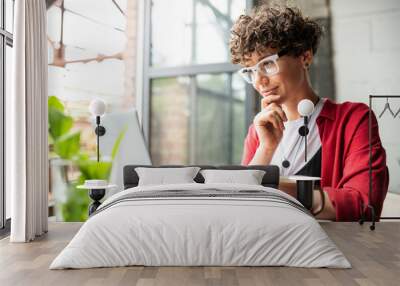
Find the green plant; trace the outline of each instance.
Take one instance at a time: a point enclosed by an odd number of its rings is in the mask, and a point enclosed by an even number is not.
[[[67,181],[67,198],[65,202],[60,205],[62,214],[64,221],[83,221],[87,219],[87,212],[90,201],[86,190],[80,190],[75,187],[78,185],[83,184],[85,180],[94,179],[109,179],[112,167],[112,163],[119,149],[120,144],[126,132],[126,127],[120,133],[113,146],[112,152],[111,161],[101,162],[91,159],[89,155],[81,150],[80,137],[81,131],[72,132],[71,130],[74,122],[72,117],[66,114],[64,106],[60,100],[54,96],[50,96],[48,100],[49,132],[49,136],[50,152],[52,157],[58,157],[70,162],[72,165],[77,167],[79,171],[79,178],[75,181]],[[63,172],[67,173],[69,171],[66,165]]]
[[[52,156],[56,155],[63,159],[71,159],[79,153],[80,145],[80,132],[70,132],[73,125],[73,118],[70,116],[65,114],[64,106],[58,98],[54,96],[50,96],[48,99],[48,103],[49,141],[53,148],[50,148],[51,154]]]

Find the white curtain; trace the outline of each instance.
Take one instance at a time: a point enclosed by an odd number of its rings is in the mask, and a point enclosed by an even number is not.
[[[44,0],[17,0],[15,4],[13,62],[13,77],[11,97],[5,99],[7,103],[6,118],[6,143],[7,185],[11,191],[11,231],[10,242],[28,242],[48,231],[48,153],[47,131],[48,127],[47,106],[47,76],[46,5]]]

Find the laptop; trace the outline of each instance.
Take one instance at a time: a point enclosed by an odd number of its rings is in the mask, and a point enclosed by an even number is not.
[[[126,112],[110,113],[106,113],[101,119],[101,125],[105,127],[106,131],[105,135],[100,137],[100,149],[101,159],[106,160],[111,160],[113,146],[121,132],[125,132],[114,160],[109,182],[118,186],[117,190],[111,190],[108,196],[121,190],[123,190],[123,167],[126,165],[150,165],[152,164],[150,155],[142,133],[138,118],[137,111],[133,109]]]

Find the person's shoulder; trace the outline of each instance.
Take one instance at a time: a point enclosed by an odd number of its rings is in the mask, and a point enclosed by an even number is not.
[[[364,103],[360,102],[353,102],[348,101],[340,103],[334,103],[336,108],[334,123],[335,129],[340,130],[344,130],[344,138],[351,140],[356,132],[364,132],[369,129],[361,128],[359,127],[364,126],[368,126],[369,106]]]
[[[364,113],[369,111],[369,108],[367,104],[360,102],[353,102],[347,101],[340,104],[339,103],[341,111],[344,112],[351,112],[351,113],[355,112],[360,113]]]
[[[349,116],[353,117],[354,119],[357,117],[362,117],[369,112],[369,107],[367,104],[360,102],[356,102],[346,101],[341,103],[337,103],[328,99],[326,103],[332,108],[335,109],[336,117],[337,118],[343,118],[343,119]]]

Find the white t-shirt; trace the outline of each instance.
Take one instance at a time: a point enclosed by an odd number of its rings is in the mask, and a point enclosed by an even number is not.
[[[284,122],[285,129],[283,133],[283,137],[274,154],[270,164],[279,166],[281,176],[289,176],[294,175],[302,169],[307,163],[305,160],[305,142],[304,136],[300,136],[298,129],[305,124],[303,117],[296,120]],[[321,111],[326,99],[321,98],[316,105],[313,112],[309,118],[308,129],[309,127],[309,132],[307,136],[307,161],[310,161],[314,157],[321,147],[320,137],[318,128],[316,124],[316,119]],[[281,165],[285,160],[289,161],[290,166],[286,168]]]

